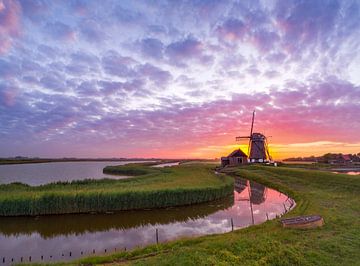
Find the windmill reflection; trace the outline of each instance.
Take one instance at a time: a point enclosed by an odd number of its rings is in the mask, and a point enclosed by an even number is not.
[[[255,182],[249,181],[241,178],[237,178],[236,177],[234,186],[236,193],[237,191],[237,195],[235,195],[235,200],[240,201],[244,200],[248,202],[250,198],[250,203],[253,204],[258,205],[264,202],[265,202],[267,194],[267,187],[264,186]]]

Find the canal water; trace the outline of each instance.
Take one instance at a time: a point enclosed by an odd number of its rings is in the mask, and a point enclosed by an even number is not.
[[[95,254],[108,254],[115,251],[131,249],[138,246],[143,246],[171,240],[183,237],[190,237],[228,232],[235,229],[261,223],[269,219],[274,219],[277,215],[281,215],[295,206],[295,202],[284,194],[256,183],[239,178],[235,180],[235,187],[234,194],[224,199],[208,203],[182,207],[152,210],[126,211],[110,214],[86,214],[31,217],[0,217],[0,265],[7,265],[22,262],[38,262],[65,261]]]
[[[338,173],[352,175],[360,175],[360,168],[335,168],[337,169],[332,169],[333,174],[334,173]]]

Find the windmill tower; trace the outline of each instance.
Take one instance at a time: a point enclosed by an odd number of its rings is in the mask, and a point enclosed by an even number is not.
[[[248,150],[248,157],[250,162],[255,163],[259,163],[268,162],[272,160],[272,159],[269,152],[267,139],[266,136],[260,133],[253,133],[254,122],[255,116],[255,110],[253,111],[252,120],[250,134],[249,136],[242,136],[236,137],[236,141],[239,141],[243,139],[249,139]]]

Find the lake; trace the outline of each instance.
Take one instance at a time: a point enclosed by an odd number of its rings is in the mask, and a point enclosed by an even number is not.
[[[129,178],[126,176],[119,176],[104,174],[103,169],[105,166],[122,165],[135,162],[139,163],[143,161],[107,161],[95,162],[57,162],[47,163],[25,164],[4,165],[0,165],[0,184],[5,184],[15,182],[20,182],[34,186],[49,183],[61,181],[68,181],[88,179],[98,179],[107,178],[118,179]]]

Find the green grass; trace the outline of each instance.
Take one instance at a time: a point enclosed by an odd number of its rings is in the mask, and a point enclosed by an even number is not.
[[[95,180],[88,180],[50,184],[34,187],[18,183],[0,185],[0,216],[36,215],[96,212],[101,212],[136,209],[157,208],[194,204],[213,200],[221,198],[232,193],[233,187],[233,180],[225,175],[214,175],[213,166],[200,166],[196,164],[192,164],[167,168],[153,168],[146,164],[132,164],[115,167],[118,174],[142,174],[137,177],[120,180],[109,179]]]
[[[102,257],[91,257],[69,263],[86,265],[110,263],[113,265],[120,264],[147,265],[360,265],[360,177],[341,174],[336,174],[320,171],[281,167],[251,166],[252,167],[227,169],[227,173],[250,179],[287,193],[296,200],[297,204],[296,208],[284,217],[312,214],[319,214],[324,217],[325,225],[321,228],[303,230],[299,229],[283,229],[277,219],[262,224],[220,235],[207,236],[191,239],[178,240],[163,244],[155,245],[129,252],[118,253]]]

